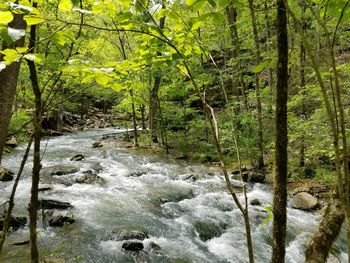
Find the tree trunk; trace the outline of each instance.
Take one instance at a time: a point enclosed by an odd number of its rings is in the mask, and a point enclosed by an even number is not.
[[[161,81],[161,78],[160,73],[157,73],[155,77],[154,84],[155,85],[151,88],[150,95],[149,115],[149,127],[151,131],[151,138],[152,142],[157,143],[158,141],[157,132],[158,120],[157,115],[158,117],[158,93]]]
[[[38,200],[38,190],[40,175],[41,166],[40,147],[40,143],[42,135],[41,120],[42,122],[42,104],[41,91],[39,87],[37,72],[36,67],[34,62],[27,60],[28,65],[30,73],[30,78],[35,99],[35,110],[33,123],[34,129],[34,149],[33,164],[32,181],[31,194],[29,208],[29,213],[30,221],[29,225],[30,235],[31,259],[31,263],[39,263],[39,253],[37,245],[37,222]],[[30,31],[30,37],[29,48],[34,51],[36,44],[36,26],[32,24]],[[32,5],[35,7],[35,3]]]
[[[264,167],[264,150],[263,135],[262,110],[260,90],[260,85],[259,76],[257,72],[255,75],[255,81],[256,101],[258,128],[257,142],[258,150],[258,167],[260,168]],[[254,38],[255,45],[256,65],[257,66],[261,63],[261,59],[259,39],[258,32],[257,23],[255,13],[254,4],[254,0],[248,0],[252,23]]]
[[[287,109],[288,87],[288,44],[286,8],[283,0],[277,0],[277,27],[278,53],[276,97],[276,113],[275,128],[276,132],[275,145],[275,172],[274,187],[273,210],[273,228],[272,263],[283,263],[285,260],[285,248],[286,226],[287,216],[286,212],[287,198],[287,191],[286,187],[287,183],[287,146],[288,142],[287,125]]]
[[[322,263],[326,262],[329,252],[333,243],[339,234],[342,225],[344,221],[344,213],[341,202],[336,199],[329,203],[326,208],[322,221],[319,226],[317,231],[314,234],[307,246],[305,254],[305,263]]]
[[[237,27],[236,23],[237,21],[237,10],[233,5],[232,0],[229,5],[226,9],[226,14],[231,35],[232,42],[234,46],[234,57],[236,58],[237,62],[237,69],[239,72],[239,81],[241,88],[241,94],[243,97],[245,111],[248,107],[247,97],[245,91],[245,83],[242,64],[240,60],[240,45]]]
[[[130,94],[132,102],[132,114],[133,118],[134,134],[134,145],[135,147],[139,147],[138,141],[138,137],[137,126],[136,117],[135,104],[133,92],[134,91],[130,90]]]
[[[0,245],[0,255],[5,241],[8,228],[12,212],[15,204],[14,201],[16,191],[26,162],[29,154],[33,139],[33,137],[31,137],[24,154],[19,170],[15,179],[14,185],[13,185],[9,201],[9,206],[6,213],[6,216],[3,223],[3,228],[1,236]]]
[[[12,114],[12,110],[17,88],[17,83],[20,67],[20,61],[18,62],[14,62],[1,71],[0,72],[0,125],[0,166],[2,158],[3,151],[6,141],[6,137],[8,128],[11,118]],[[26,23],[23,19],[23,16],[18,14],[14,14],[13,22],[9,23],[9,27],[16,29],[26,29]],[[9,48],[23,47],[24,43],[24,36],[11,45],[7,45],[4,40],[2,50]],[[3,61],[3,56],[4,55],[0,54],[0,61]]]
[[[151,131],[151,138],[152,142],[157,143],[158,141],[157,133],[158,119],[158,107],[159,109],[158,100],[158,92],[160,87],[161,81],[161,74],[160,72],[156,72],[154,80],[154,84],[150,91],[149,110],[149,124]],[[159,30],[163,30],[165,26],[165,16],[164,16],[160,18],[159,25]],[[162,9],[165,9],[165,1],[163,1],[162,4]],[[159,53],[157,53],[157,55],[162,55]]]

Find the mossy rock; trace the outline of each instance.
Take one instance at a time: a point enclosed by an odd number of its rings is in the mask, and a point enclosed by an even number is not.
[[[75,173],[79,171],[79,168],[75,166],[67,165],[55,165],[55,166],[44,168],[42,170],[42,174],[44,175],[48,175],[55,176],[53,175],[59,176],[64,175],[71,174]]]
[[[194,193],[193,193],[192,189],[180,187],[181,186],[164,186],[162,187],[156,188],[151,191],[152,199],[154,201],[159,204],[163,204],[169,202],[179,202],[185,199],[189,199],[194,197]]]
[[[203,221],[198,221],[193,224],[195,228],[198,233],[201,240],[203,241],[207,241],[215,237],[217,237],[221,235],[225,227],[224,223],[222,226],[216,223],[217,222]]]

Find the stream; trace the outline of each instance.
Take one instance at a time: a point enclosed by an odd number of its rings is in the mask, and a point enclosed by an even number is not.
[[[116,262],[131,262],[180,263],[193,262],[204,263],[208,262],[221,263],[234,262],[241,263],[248,262],[243,217],[233,202],[232,198],[225,190],[225,185],[219,169],[202,165],[196,165],[154,156],[148,156],[125,149],[118,148],[113,140],[102,141],[104,146],[100,148],[92,148],[92,144],[106,134],[112,134],[122,131],[115,128],[107,128],[80,132],[42,140],[42,147],[45,151],[42,163],[43,169],[58,165],[72,165],[78,167],[78,171],[72,174],[57,176],[42,176],[41,183],[53,185],[51,191],[40,192],[40,198],[70,202],[73,206],[72,212],[76,222],[63,227],[48,227],[39,222],[38,239],[41,257],[49,256],[63,259],[67,262],[109,263]],[[264,207],[272,205],[272,187],[266,184],[254,184],[248,186],[248,200],[259,199],[261,205],[249,206],[255,257],[256,262],[261,263],[270,262],[272,235],[271,221],[261,227],[261,222],[267,217]],[[320,220],[319,212],[306,212],[294,209],[288,204],[288,226],[286,263],[303,263],[305,244]],[[138,253],[122,250],[123,241],[116,238],[115,229],[141,228],[148,232],[148,238],[142,241],[145,248]],[[32,156],[27,163],[16,194],[16,204],[13,214],[17,216],[26,216],[31,183],[30,179]],[[29,245],[18,246],[6,245],[0,258],[0,262],[13,263],[29,262]],[[15,172],[18,170],[26,145],[21,145],[4,158],[2,165]],[[88,170],[96,171],[104,180],[104,184],[77,184],[72,178]],[[345,236],[344,232],[336,243],[337,257],[332,257],[328,262],[347,262]],[[0,182],[0,205],[7,200],[13,184],[13,182]],[[9,242],[28,239],[28,225],[9,235]],[[81,161],[70,161],[75,154],[83,154],[86,158]],[[158,249],[146,249],[153,246]]]

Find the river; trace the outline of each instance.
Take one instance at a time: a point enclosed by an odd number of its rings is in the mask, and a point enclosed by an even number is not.
[[[242,263],[248,261],[243,219],[229,194],[225,190],[225,185],[219,170],[202,165],[195,165],[153,156],[148,156],[117,147],[113,141],[103,141],[104,147],[94,149],[90,146],[104,134],[111,134],[120,131],[113,128],[108,128],[74,133],[41,141],[45,152],[42,162],[44,168],[59,165],[74,165],[80,169],[74,174],[53,177],[43,176],[42,183],[51,183],[53,190],[40,193],[40,198],[54,199],[69,202],[74,206],[72,210],[76,222],[63,228],[47,227],[39,223],[38,237],[40,252],[43,257],[49,256],[63,259],[67,262],[109,263],[116,262],[178,262],[218,263],[233,262]],[[266,215],[263,207],[270,206],[272,201],[271,186],[263,184],[249,185],[248,200],[259,199],[261,205],[249,207],[252,226],[252,235],[256,262],[270,262],[271,252],[271,222],[260,226]],[[320,220],[318,212],[306,212],[294,209],[288,206],[288,226],[286,263],[303,263],[305,244]],[[146,247],[153,242],[161,249],[151,250],[145,249],[139,253],[123,251],[122,246],[123,242],[114,236],[115,229],[141,228],[147,230],[148,238],[142,241]],[[32,160],[30,156],[17,191],[14,215],[19,216],[27,216],[26,208],[29,199],[31,164]],[[19,246],[6,245],[0,258],[0,262],[13,263],[29,262],[29,245]],[[73,177],[86,170],[95,170],[106,182],[102,184],[82,184],[74,183]],[[14,152],[5,156],[3,165],[13,171],[18,170],[25,146],[17,147]],[[345,262],[347,257],[344,238],[340,238],[336,245],[339,261],[334,258],[330,262]],[[0,182],[0,203],[5,202],[9,195],[13,182]],[[11,234],[9,239],[17,240],[29,236],[26,227]],[[75,154],[83,154],[86,158],[80,162],[70,160]]]

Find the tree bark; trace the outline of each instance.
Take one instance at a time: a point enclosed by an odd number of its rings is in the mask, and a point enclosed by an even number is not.
[[[151,132],[151,138],[152,142],[157,143],[158,141],[157,133],[158,119],[158,107],[159,109],[158,100],[158,92],[160,87],[161,81],[161,74],[160,72],[156,72],[154,79],[154,84],[150,91],[149,110],[149,124]],[[163,30],[165,26],[165,16],[164,16],[160,18],[159,25],[159,30]],[[163,1],[162,4],[162,9],[165,9],[165,1]],[[160,55],[160,53],[157,54]]]
[[[4,243],[6,239],[6,236],[11,216],[15,204],[14,201],[15,195],[19,181],[21,177],[23,170],[29,154],[33,139],[33,137],[31,137],[24,154],[22,161],[13,186],[12,189],[10,196],[9,202],[9,206],[7,210],[5,219],[4,220],[0,243],[0,254],[1,254]]]
[[[248,107],[247,97],[245,91],[245,83],[242,64],[240,60],[240,45],[237,27],[236,23],[237,21],[237,9],[233,6],[233,2],[231,1],[228,7],[226,7],[226,14],[231,35],[232,43],[234,47],[234,57],[236,58],[237,62],[237,69],[239,72],[239,81],[241,88],[241,94],[243,97],[245,111]]]
[[[17,83],[20,67],[20,61],[14,62],[1,71],[0,72],[0,125],[0,166],[2,158],[4,146],[5,146],[7,133],[12,114],[12,110],[17,88]],[[14,14],[14,18],[12,22],[7,25],[10,27],[16,29],[26,29],[26,23],[23,19],[23,16],[18,14]],[[22,37],[11,45],[7,45],[4,40],[2,50],[10,48],[23,47],[25,38]],[[3,56],[4,55],[0,54],[0,61],[3,61]]]
[[[42,134],[41,122],[42,120],[42,104],[41,91],[39,87],[37,72],[36,67],[34,62],[27,60],[28,65],[30,74],[30,78],[35,99],[35,110],[33,122],[34,130],[34,147],[33,162],[32,181],[31,194],[29,208],[29,213],[30,221],[29,225],[30,235],[31,261],[33,263],[39,263],[39,253],[37,245],[37,222],[38,200],[38,189],[40,176],[41,164],[40,149],[40,145]],[[30,29],[30,35],[29,48],[34,51],[36,44],[36,25],[32,25]],[[37,6],[34,2],[33,7]]]
[[[272,263],[283,263],[285,260],[285,248],[286,226],[287,216],[286,212],[287,198],[287,191],[286,187],[287,183],[287,162],[288,158],[287,153],[288,136],[287,131],[287,110],[288,88],[288,44],[286,8],[283,0],[277,0],[277,27],[278,53],[276,97],[276,114],[275,127],[276,131],[275,146],[275,169],[274,187],[273,210],[273,226]]]
[[[307,246],[305,254],[305,263],[322,263],[326,262],[330,249],[333,243],[339,234],[342,225],[344,221],[344,213],[341,202],[336,199],[329,203],[326,208],[322,221],[319,226],[317,231],[314,234]]]
[[[258,147],[258,167],[260,168],[264,167],[264,151],[263,134],[262,111],[261,99],[260,90],[260,85],[259,76],[257,72],[255,75],[255,83],[256,99],[256,103],[258,127],[257,143]],[[256,66],[257,66],[261,63],[261,59],[259,39],[257,24],[255,13],[254,2],[254,0],[248,0],[252,23],[254,38],[255,46]]]

